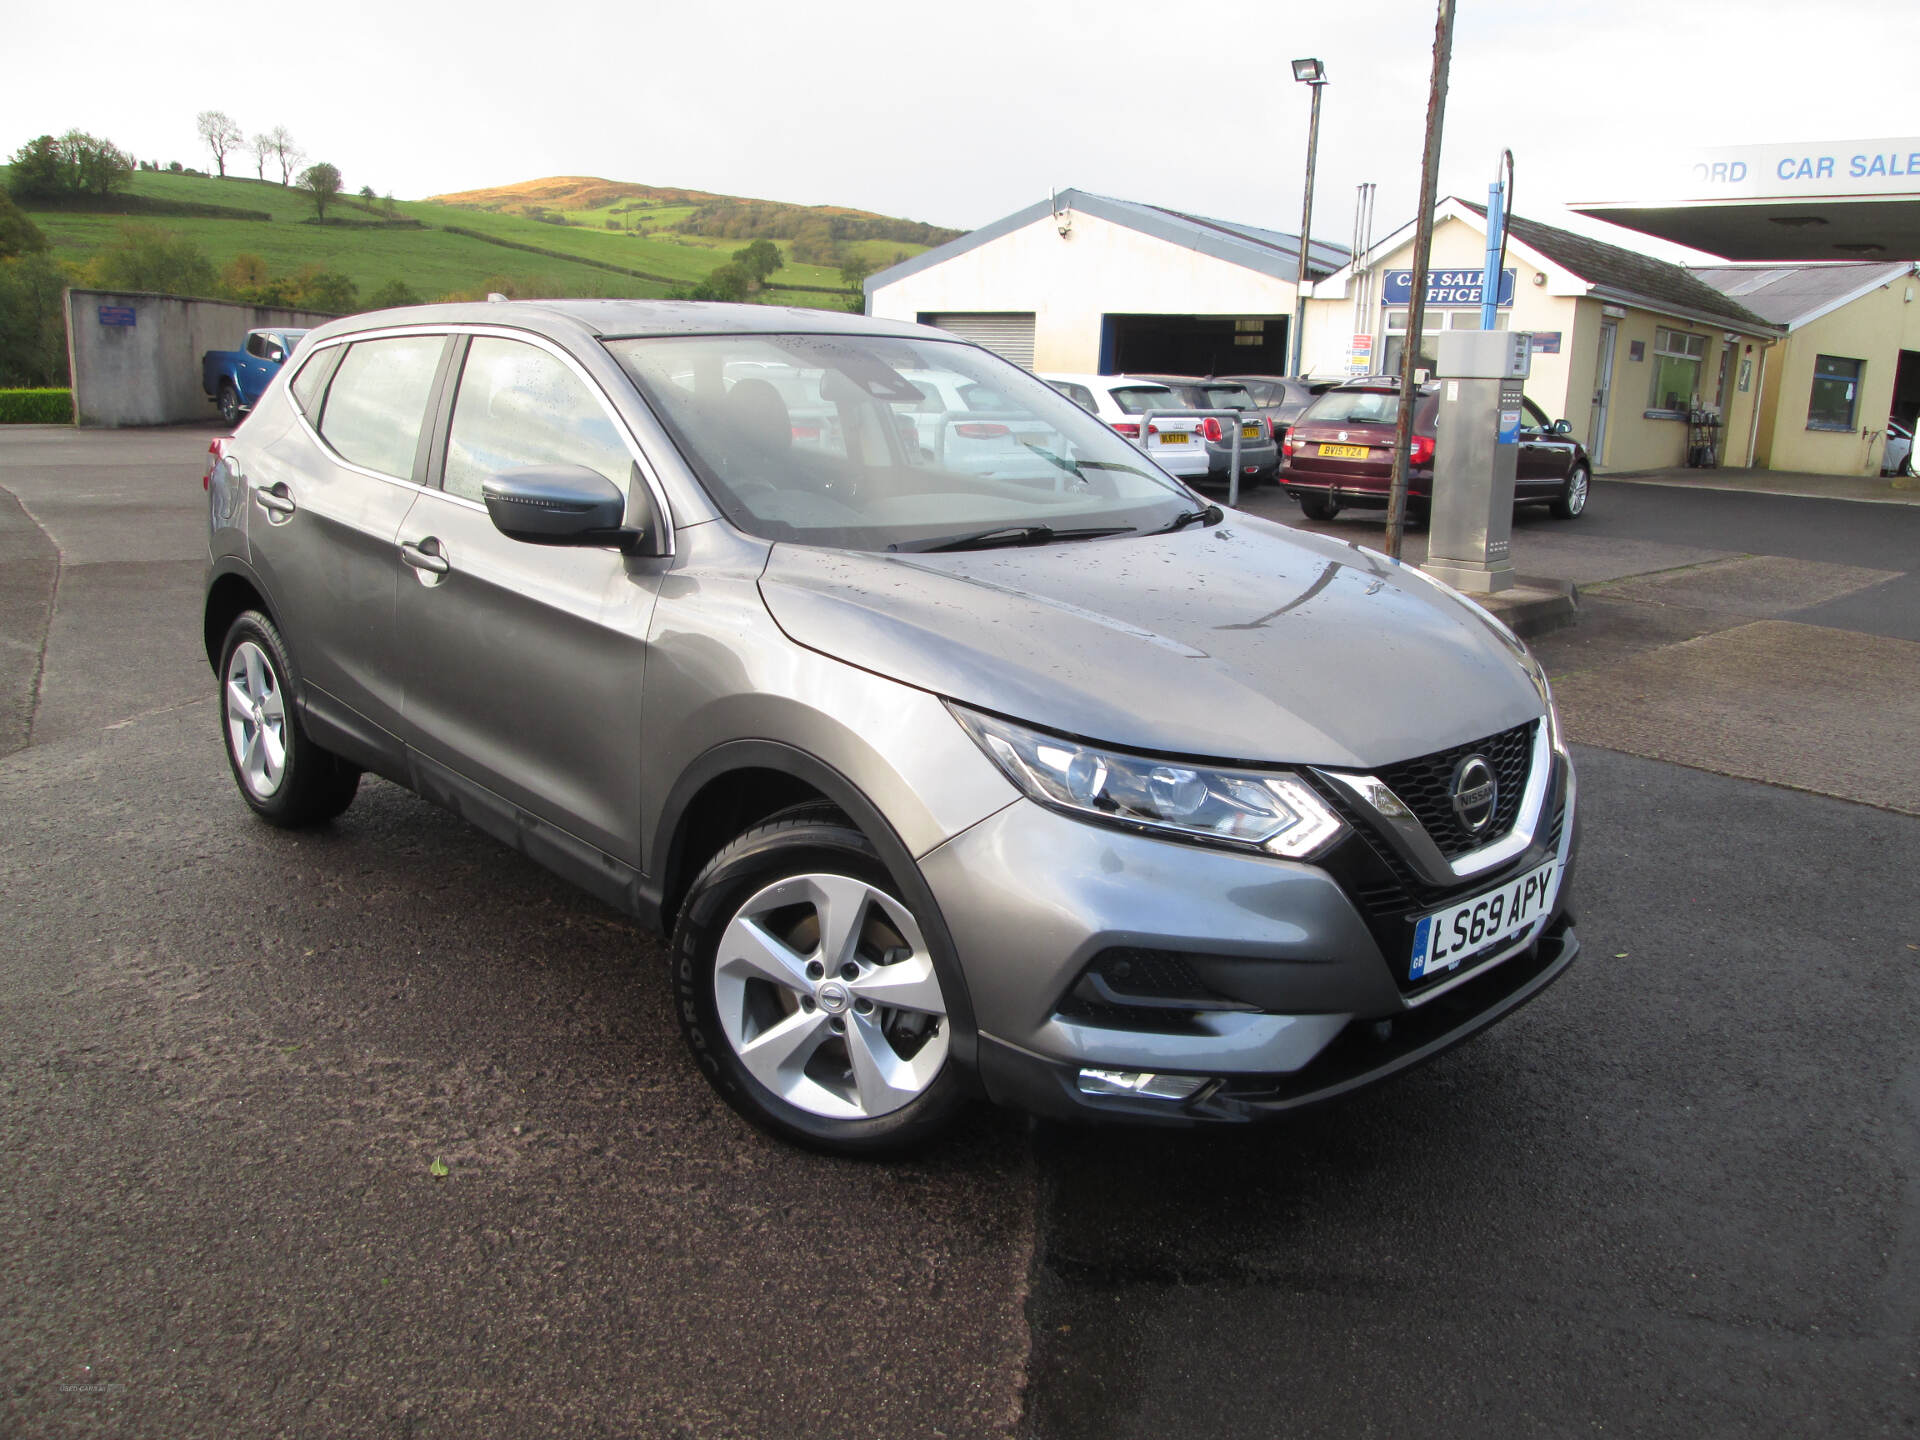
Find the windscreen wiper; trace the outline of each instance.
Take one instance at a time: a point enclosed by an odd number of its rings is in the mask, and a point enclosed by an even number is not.
[[[1224,518],[1224,513],[1218,505],[1210,504],[1201,509],[1181,513],[1175,517],[1157,533],[1171,533],[1197,522],[1209,525],[1217,523]]]
[[[1086,539],[1132,532],[1135,526],[1092,527],[1058,530],[1043,524],[1022,526],[1004,526],[899,548],[923,553],[1041,545],[1053,542]]]

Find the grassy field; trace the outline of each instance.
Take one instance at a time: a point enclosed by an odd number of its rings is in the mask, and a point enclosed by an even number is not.
[[[427,298],[483,288],[495,277],[511,278],[517,292],[575,296],[656,297],[702,279],[745,243],[680,234],[672,226],[692,213],[696,202],[650,206],[630,218],[646,227],[644,233],[606,227],[628,199],[563,214],[580,224],[552,224],[517,214],[427,201],[397,202],[394,212],[425,227],[353,228],[307,224],[313,208],[305,193],[271,182],[138,172],[127,187],[130,193],[160,201],[218,205],[269,213],[271,220],[82,213],[23,205],[62,259],[82,262],[116,241],[127,223],[153,225],[191,240],[221,269],[240,253],[257,254],[277,276],[311,265],[349,277],[364,297],[396,278]],[[841,288],[837,268],[790,264],[771,277],[768,301],[840,307],[840,296],[782,289],[783,284]],[[846,247],[880,265],[925,247],[867,240]],[[534,254],[446,230],[451,225],[510,244],[534,246],[554,254]],[[368,218],[355,201],[330,212],[350,219]],[[588,262],[597,261],[657,278],[618,274]]]

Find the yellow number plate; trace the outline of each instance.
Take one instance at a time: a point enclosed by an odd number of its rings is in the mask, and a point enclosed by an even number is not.
[[[1338,458],[1365,459],[1369,454],[1369,447],[1321,443],[1319,447],[1319,455]]]
[[[1163,445],[1182,445],[1190,443],[1190,434],[1186,432],[1161,432],[1160,440]]]
[[[1256,424],[1248,424],[1242,426],[1242,439],[1250,441],[1262,439],[1262,427]]]

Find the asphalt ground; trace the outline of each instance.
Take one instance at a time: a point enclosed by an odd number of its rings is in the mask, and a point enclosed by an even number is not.
[[[1510,1021],[1391,1087],[1259,1132],[1191,1136],[1061,1129],[982,1111],[940,1150],[904,1165],[844,1165],[765,1142],[710,1097],[674,1034],[657,945],[617,916],[427,804],[378,782],[329,830],[292,837],[255,823],[229,790],[197,629],[204,430],[92,433],[0,430],[0,1435],[1221,1436],[1540,1433],[1911,1435],[1920,1425],[1920,1087],[1912,1018],[1920,992],[1910,777],[1914,539],[1887,508],[1605,484],[1576,525],[1525,517],[1515,532],[1520,569],[1583,584],[1582,623],[1541,641],[1581,747],[1585,846],[1576,895],[1586,953],[1564,981]],[[1734,725],[1791,669],[1824,654],[1828,667],[1756,724]],[[1821,761],[1815,795],[1746,779],[1796,752]],[[1324,528],[1377,544],[1378,523],[1344,515]]]

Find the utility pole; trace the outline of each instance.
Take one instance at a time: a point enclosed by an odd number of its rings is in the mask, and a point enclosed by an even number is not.
[[[1396,560],[1400,558],[1407,503],[1410,440],[1416,391],[1415,374],[1424,334],[1423,329],[1433,223],[1449,67],[1455,0],[1439,0],[1413,267],[1407,335],[1401,362],[1400,404],[1396,428],[1386,534],[1387,553]]]

